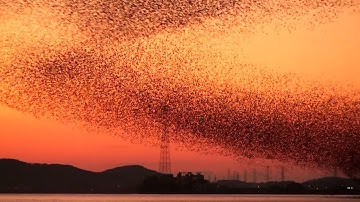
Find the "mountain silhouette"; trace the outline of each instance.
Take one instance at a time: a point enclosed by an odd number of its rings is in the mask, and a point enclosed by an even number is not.
[[[138,165],[119,167],[101,172],[93,172],[80,169],[70,165],[48,164],[32,164],[12,159],[0,159],[0,192],[45,193],[127,193],[136,192],[138,185],[139,187],[146,177],[160,175],[161,174]]]
[[[116,178],[121,179],[122,182],[127,184],[129,186],[135,186],[139,185],[143,182],[146,177],[153,176],[157,176],[161,175],[161,174],[155,171],[151,170],[139,165],[130,165],[128,166],[118,167],[101,172],[101,174],[107,176]]]
[[[328,177],[311,180],[301,183],[291,181],[258,183],[246,182],[235,180],[220,180],[214,183],[210,183],[205,180],[196,181],[195,178],[189,178],[189,176],[172,177],[171,175],[165,175],[138,165],[133,165],[118,167],[99,172],[94,172],[80,169],[70,165],[50,164],[28,163],[13,159],[0,159],[0,193],[98,193],[96,194],[109,193],[113,194],[120,193],[238,193],[257,194],[261,193],[266,194],[360,194],[360,180],[335,177]]]
[[[355,179],[342,178],[338,177],[324,177],[326,178],[315,179],[307,181],[301,184],[305,187],[310,190],[321,190],[326,191],[331,190],[329,191],[336,190],[348,190],[355,189],[359,190],[360,188],[360,181]]]

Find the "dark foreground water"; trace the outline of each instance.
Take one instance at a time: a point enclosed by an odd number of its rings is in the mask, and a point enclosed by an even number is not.
[[[263,202],[261,201],[270,202],[294,202],[292,201],[301,202],[351,202],[360,201],[360,196],[317,196],[309,195],[305,196],[293,195],[136,195],[88,195],[66,194],[0,194],[0,201],[13,202],[80,202],[84,201],[89,202],[113,202],[117,201],[144,202],[142,201],[151,202],[163,201],[172,202],[183,202],[187,201],[194,202],[204,202],[208,201],[213,202]]]

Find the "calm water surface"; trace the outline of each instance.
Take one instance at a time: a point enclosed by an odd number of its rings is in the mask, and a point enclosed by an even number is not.
[[[137,202],[155,202],[159,201],[178,202],[204,202],[208,201],[213,202],[263,202],[261,201],[270,202],[294,202],[292,201],[301,202],[351,202],[360,201],[360,196],[312,196],[284,195],[135,195],[99,195],[55,194],[17,194],[0,194],[0,202],[11,202],[80,202],[84,201],[87,202],[118,202],[124,201]]]

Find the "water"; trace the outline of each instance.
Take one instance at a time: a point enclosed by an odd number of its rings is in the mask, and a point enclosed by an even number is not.
[[[109,202],[122,201],[139,202],[143,201],[150,202],[164,201],[171,202],[183,202],[187,201],[194,202],[203,202],[207,201],[216,202],[259,202],[263,201],[270,202],[290,202],[294,201],[301,202],[351,202],[360,201],[360,196],[334,196],[306,195],[140,195],[136,194],[116,195],[89,195],[67,194],[4,194],[0,196],[0,202],[61,202],[65,201],[70,202],[80,202],[84,201],[91,202]]]

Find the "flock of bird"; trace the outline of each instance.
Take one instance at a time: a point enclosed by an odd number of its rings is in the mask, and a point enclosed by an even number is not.
[[[171,128],[170,141],[179,147],[206,152],[241,157],[272,159],[323,168],[339,168],[345,173],[352,176],[360,174],[360,92],[358,88],[310,79],[296,74],[279,73],[268,67],[243,62],[241,54],[241,39],[234,39],[226,45],[227,36],[250,37],[254,33],[265,32],[266,25],[271,25],[272,31],[311,28],[334,20],[344,10],[359,11],[359,3],[351,0],[263,0],[113,0],[109,1],[91,0],[16,0],[10,1],[0,0],[0,104],[39,117],[75,123],[93,130],[105,131],[142,144],[158,144],[159,136],[164,127]]]

